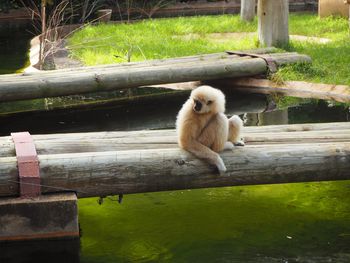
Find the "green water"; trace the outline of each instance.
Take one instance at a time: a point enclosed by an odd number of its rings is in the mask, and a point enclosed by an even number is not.
[[[126,197],[122,204],[108,200],[100,207],[94,199],[79,200],[81,226],[83,230],[83,237],[81,241],[81,262],[227,262],[350,262],[350,182],[337,182],[333,183],[320,183],[243,187],[197,190],[131,195]]]

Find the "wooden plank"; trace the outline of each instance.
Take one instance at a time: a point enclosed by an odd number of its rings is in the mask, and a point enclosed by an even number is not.
[[[312,83],[301,81],[286,81],[282,83],[276,83],[272,81],[266,79],[244,78],[241,78],[228,80],[230,79],[215,81],[215,84],[219,85],[222,88],[233,88],[236,90],[247,93],[274,94],[278,94],[303,98],[314,98],[319,99],[330,100],[347,103],[350,102],[350,86],[344,85],[336,85],[316,83]]]
[[[66,189],[76,190],[79,197],[103,196],[108,195],[187,189],[241,185],[301,182],[350,179],[350,142],[345,142],[335,143],[308,144],[247,146],[236,148],[232,151],[227,151],[221,154],[228,170],[224,175],[220,175],[206,163],[179,149],[118,151],[87,153],[43,155],[39,156],[41,169],[42,187],[42,192],[51,192]],[[16,161],[15,157],[0,158],[0,196],[10,196],[18,194],[16,166]]]

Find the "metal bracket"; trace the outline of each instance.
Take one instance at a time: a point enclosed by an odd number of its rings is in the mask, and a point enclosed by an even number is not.
[[[237,51],[227,51],[225,52],[231,55],[237,55],[241,57],[245,56],[249,56],[253,58],[260,58],[264,60],[265,61],[268,68],[269,72],[273,73],[277,72],[278,68],[278,66],[276,62],[271,56],[265,55],[256,54],[243,52]]]
[[[20,193],[20,197],[38,197],[41,193],[40,181],[40,177],[39,160],[37,154],[32,136],[27,132],[19,132],[17,133],[11,133],[11,136],[14,142],[15,146],[17,162],[19,175]]]

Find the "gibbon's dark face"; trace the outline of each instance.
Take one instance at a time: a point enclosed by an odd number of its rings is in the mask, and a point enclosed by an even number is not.
[[[219,112],[224,112],[225,110],[225,97],[223,93],[219,90],[209,86],[205,85],[204,85],[194,89],[191,93],[190,100],[192,107],[193,111],[198,114],[215,114]]]
[[[193,100],[193,108],[194,112],[199,113],[197,114],[202,114],[211,112],[214,104],[214,100],[205,96],[201,96],[197,97],[194,97]]]

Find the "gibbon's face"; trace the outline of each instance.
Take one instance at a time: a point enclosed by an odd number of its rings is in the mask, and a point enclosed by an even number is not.
[[[192,91],[190,98],[192,104],[192,108],[195,113],[199,114],[203,114],[210,113],[215,114],[219,112],[224,112],[225,110],[225,97],[223,93],[219,90],[205,85],[199,87]]]
[[[216,101],[215,102],[215,97],[212,98],[204,95],[198,95],[200,96],[195,96],[192,98],[193,102],[193,111],[199,114],[203,114],[212,112],[215,107]]]

